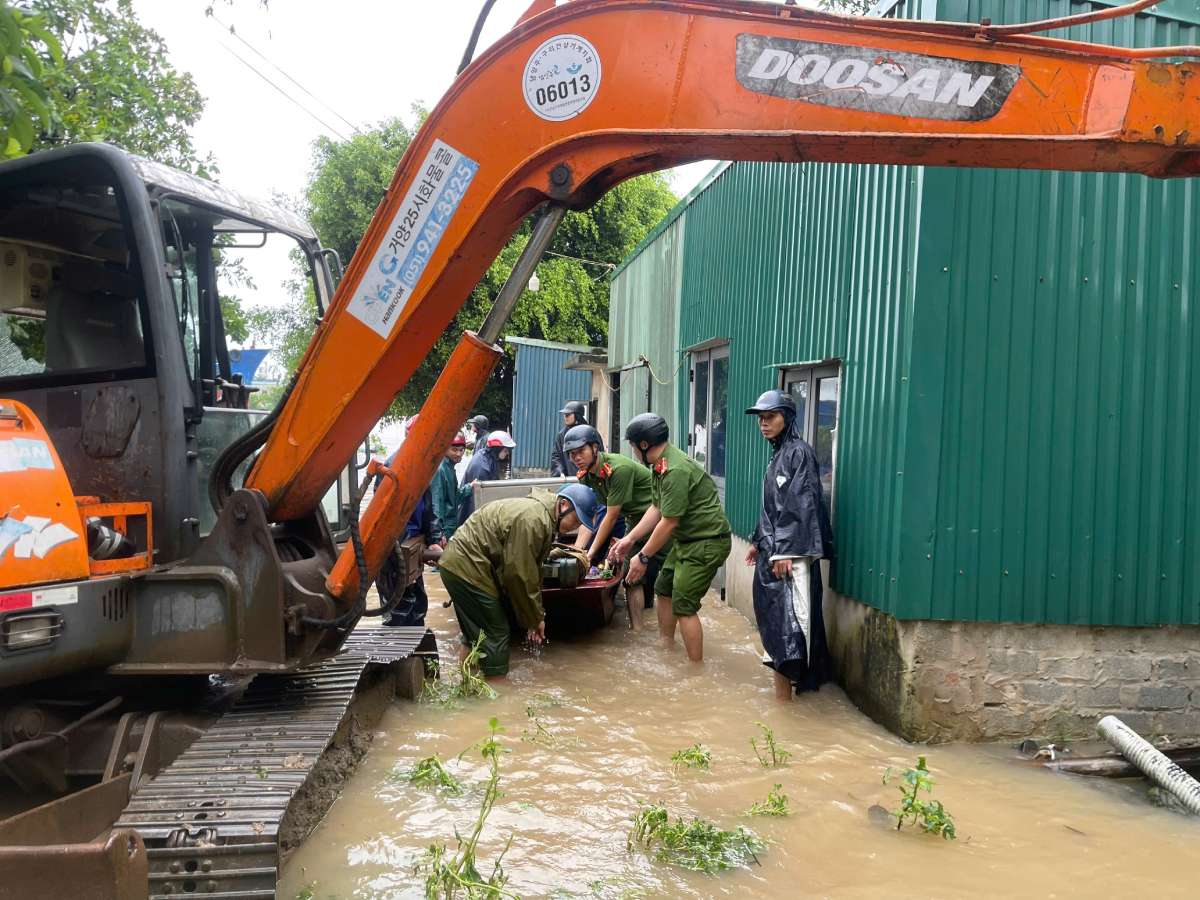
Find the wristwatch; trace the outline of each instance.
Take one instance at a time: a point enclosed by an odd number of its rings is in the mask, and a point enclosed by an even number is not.
[[[651,559],[645,555],[644,552],[638,551],[637,556],[638,560],[644,565],[649,565]]]

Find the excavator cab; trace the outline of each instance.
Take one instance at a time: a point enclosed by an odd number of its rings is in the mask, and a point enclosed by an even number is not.
[[[287,250],[306,270],[302,286],[324,310],[335,287],[325,252],[308,222],[278,204],[256,201],[195,176],[98,144],[81,144],[0,164],[0,689],[118,663],[142,655],[150,665],[188,656],[167,648],[190,632],[199,640],[216,612],[195,598],[169,597],[167,589],[153,589],[149,619],[138,623],[132,609],[142,585],[167,578],[165,566],[192,557],[217,524],[207,487],[213,463],[222,451],[267,414],[249,407],[255,389],[233,368],[222,313],[222,293],[267,262],[269,275],[287,276]],[[352,476],[340,478],[322,505],[335,535],[348,508]],[[176,592],[210,593],[221,574],[212,570],[197,580],[172,581]],[[214,647],[215,659],[230,652]]]

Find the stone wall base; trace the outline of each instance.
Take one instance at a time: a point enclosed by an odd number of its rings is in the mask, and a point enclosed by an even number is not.
[[[1095,725],[1103,715],[1115,714],[1148,739],[1168,736],[1175,741],[1200,738],[1200,626],[1146,627],[1142,628],[902,620],[826,589],[824,607],[827,634],[839,683],[863,711],[901,737],[917,742],[984,741],[1032,738],[1046,740],[1095,739]],[[753,621],[751,571],[742,564],[748,544],[735,538],[725,598]]]

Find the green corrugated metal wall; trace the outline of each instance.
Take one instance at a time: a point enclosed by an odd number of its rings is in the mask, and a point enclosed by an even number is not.
[[[679,418],[675,403],[674,380],[680,359],[678,330],[680,285],[682,280],[683,250],[688,212],[684,210],[622,267],[612,280],[610,299],[609,368],[635,364],[641,355],[650,361],[653,377],[644,366],[621,373],[620,414],[620,434],[613,437],[613,448],[627,453],[627,448],[620,438],[628,421],[635,415],[648,411],[648,405],[667,420],[674,433],[678,433]],[[668,382],[664,387],[657,379]]]
[[[844,364],[838,443],[836,527],[840,557],[834,587],[900,617],[1112,624],[1200,623],[1200,497],[1189,454],[1200,434],[1200,372],[1192,307],[1200,281],[1193,259],[1197,240],[1197,189],[1193,183],[1157,183],[1141,177],[849,166],[739,164],[726,171],[688,210],[678,347],[726,336],[731,342],[728,509],[736,530],[746,535],[754,525],[765,449],[756,431],[736,410],[778,379],[772,364],[837,356]],[[892,10],[895,16],[1010,22],[1081,12],[1092,4],[1062,0],[909,0]],[[1141,16],[1073,30],[1071,37],[1128,45],[1200,44],[1194,25]],[[1196,0],[1172,0],[1161,7],[1196,19]],[[678,403],[687,409],[687,383],[681,378]]]
[[[1200,622],[1200,490],[1192,461],[1200,424],[1200,331],[1193,322],[1200,272],[1196,265],[1198,188],[1196,180],[1163,182],[1136,176],[931,169],[926,172],[914,339],[912,381],[926,390],[910,409],[901,557],[904,574],[897,614],[913,617],[1141,625]],[[1195,44],[1200,36],[1195,25],[1140,15],[1072,30],[1070,37],[1130,46]],[[940,0],[940,18],[1015,21],[1079,12],[1089,4],[1041,0]],[[1197,3],[1174,4],[1195,21]]]
[[[837,357],[843,361],[842,412],[838,435],[838,535],[845,558],[893,560],[899,524],[895,470],[903,430],[898,417],[902,388],[898,376],[912,310],[916,199],[919,192],[919,171],[899,167],[756,163],[731,166],[689,210],[679,336],[684,348],[721,336],[730,339],[730,421],[727,428],[726,508],[736,532],[748,536],[756,521],[766,449],[753,420],[740,412],[764,390],[778,386],[778,363]],[[874,605],[887,605],[896,585],[855,568],[839,572],[838,588]],[[689,384],[681,378],[680,407],[687,409]]]

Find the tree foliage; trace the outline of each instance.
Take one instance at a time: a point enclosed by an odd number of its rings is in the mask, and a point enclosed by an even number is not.
[[[555,341],[603,346],[607,342],[609,273],[669,210],[676,200],[663,175],[655,174],[633,179],[618,186],[585,212],[567,214],[538,270],[539,290],[522,292],[506,333]],[[344,142],[321,137],[314,144],[313,166],[306,195],[308,215],[324,245],[331,247],[348,263],[387,188],[396,166],[416,131],[397,118]],[[526,221],[506,245],[388,411],[392,417],[417,413],[465,329],[478,329],[529,238],[532,222]],[[293,369],[312,332],[315,307],[300,291],[298,282],[292,309],[281,315],[256,319],[266,330],[251,330],[279,349],[283,364]],[[496,425],[510,421],[514,356],[507,352],[476,406]],[[424,119],[424,110],[415,109],[418,122]]]
[[[34,144],[38,134],[52,130],[54,123],[54,105],[44,82],[47,68],[62,65],[62,50],[57,37],[47,25],[46,17],[15,6],[6,0],[0,0],[0,152],[9,159],[27,152]]]
[[[161,36],[138,22],[130,0],[37,0],[48,30],[57,38],[63,49],[61,65],[46,67],[45,88],[57,114],[58,126],[54,133],[44,132],[34,144],[34,149],[81,141],[111,141],[130,151],[164,163],[203,173],[206,161],[200,159],[190,133],[205,104],[190,74],[178,71],[169,61],[167,47]]]
[[[826,11],[847,14],[863,16],[869,15],[877,4],[877,0],[819,0],[819,8]]]

